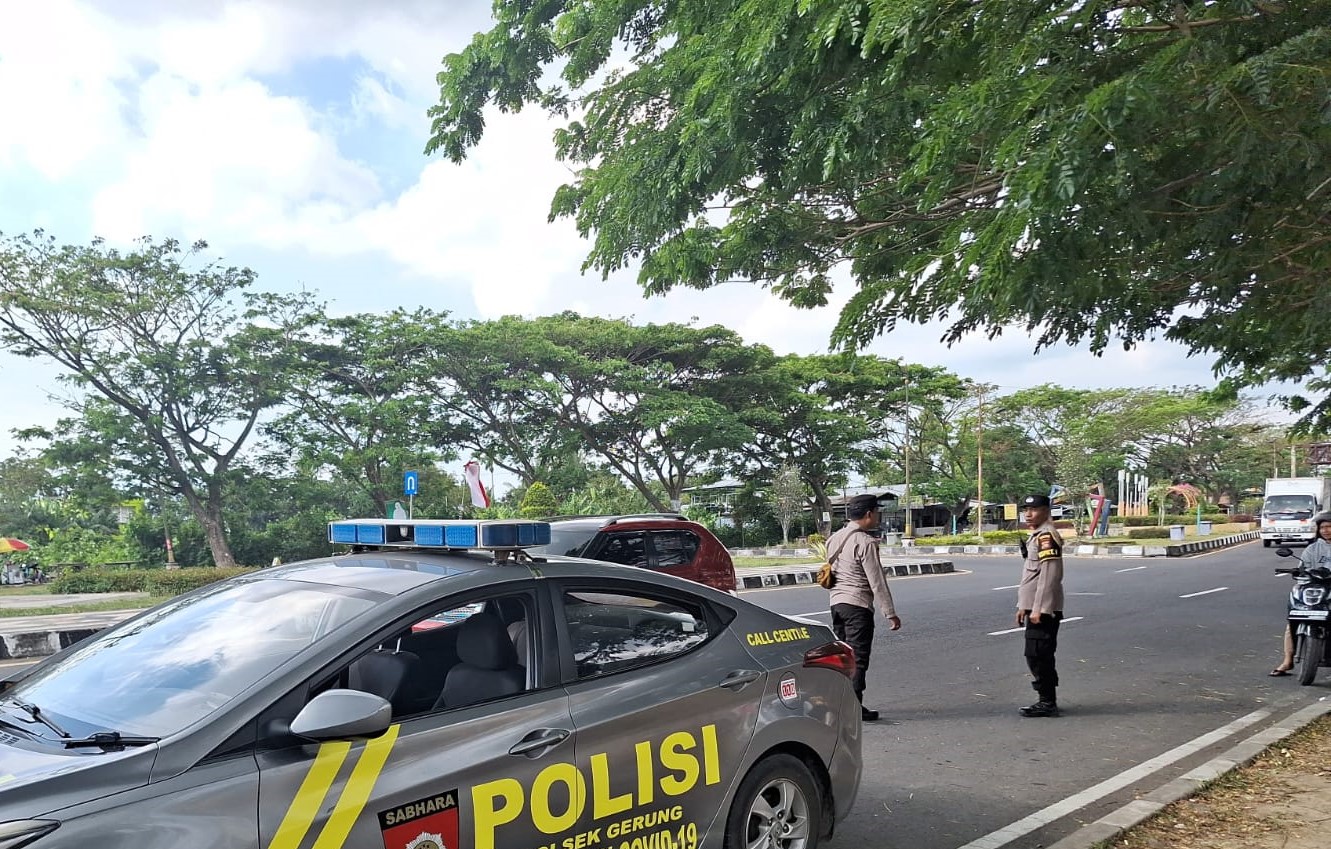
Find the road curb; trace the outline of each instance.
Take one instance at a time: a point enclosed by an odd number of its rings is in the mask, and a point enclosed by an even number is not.
[[[1259,538],[1259,531],[1248,531],[1178,544],[1145,546],[1141,545],[1105,546],[1090,544],[1077,544],[1067,546],[1066,553],[1077,556],[1113,557],[1118,558],[1155,557],[1179,557],[1244,543]],[[883,548],[882,553],[886,556],[908,556],[912,553],[979,555],[1015,555],[1021,553],[1018,545],[990,545],[934,546],[918,545],[911,548]]]
[[[782,586],[794,586],[816,584],[815,578],[821,564],[804,564],[797,567],[750,567],[736,570],[737,590]],[[917,575],[954,573],[953,561],[941,559],[930,559],[901,563],[884,564],[883,569],[886,577],[907,577]]]
[[[1190,797],[1221,776],[1249,763],[1268,748],[1302,729],[1317,719],[1331,712],[1331,702],[1319,702],[1296,711],[1284,720],[1253,735],[1217,757],[1129,803],[1102,818],[1079,829],[1071,835],[1050,845],[1047,849],[1091,849],[1152,817],[1171,803]]]

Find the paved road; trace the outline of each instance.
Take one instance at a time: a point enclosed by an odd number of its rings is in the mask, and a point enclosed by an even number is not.
[[[834,845],[955,849],[1259,710],[1279,709],[1266,723],[1331,692],[1323,681],[1311,688],[1264,676],[1278,659],[1288,579],[1272,575],[1278,558],[1254,543],[1187,559],[1069,558],[1066,579],[1068,619],[1060,635],[1061,702],[1066,716],[1053,720],[1023,720],[1015,709],[1034,700],[1022,658],[1022,634],[1013,631],[1017,558],[951,556],[961,574],[895,580],[891,584],[905,627],[897,634],[879,630],[866,700],[890,721],[866,726],[866,773],[855,811]],[[827,622],[825,591],[812,587],[751,591],[744,596],[781,612]],[[1131,797],[1126,790],[1009,843],[1012,848],[1046,846]],[[1139,785],[1154,788],[1234,741],[1223,739]]]

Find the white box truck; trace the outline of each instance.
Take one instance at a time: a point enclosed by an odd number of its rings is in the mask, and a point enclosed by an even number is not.
[[[1318,513],[1331,510],[1331,477],[1267,478],[1259,532],[1265,548],[1273,544],[1294,542],[1308,544],[1315,539],[1316,532],[1313,518]]]

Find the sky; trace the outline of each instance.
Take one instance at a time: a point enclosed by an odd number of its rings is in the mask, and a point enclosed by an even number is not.
[[[461,166],[423,154],[440,61],[490,25],[490,0],[177,0],[47,0],[0,4],[0,232],[14,234],[42,228],[63,243],[85,243],[98,236],[122,244],[144,235],[208,241],[213,255],[258,271],[258,290],[311,290],[335,315],[426,306],[462,318],[545,315],[564,310],[647,323],[726,324],[746,340],[785,353],[825,353],[831,329],[854,284],[842,281],[827,308],[797,311],[755,284],[739,283],[645,299],[630,268],[606,280],[578,271],[588,248],[568,220],[547,222],[550,198],[572,172],[553,157],[552,122],[538,110],[489,115],[485,138]],[[1050,382],[1074,388],[1212,385],[1210,361],[1160,341],[1094,358],[1085,348],[1060,347],[1035,355],[1033,341],[1019,330],[992,341],[979,336],[945,347],[941,324],[903,327],[875,341],[866,352],[939,367],[1008,390]],[[0,459],[14,452],[13,428],[54,424],[62,410],[46,396],[55,387],[55,367],[0,353],[8,403],[0,407]]]

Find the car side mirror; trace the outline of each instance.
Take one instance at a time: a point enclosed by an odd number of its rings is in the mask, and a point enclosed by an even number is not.
[[[1283,557],[1289,557],[1293,556],[1293,551],[1286,547],[1278,547],[1275,552],[1278,556]]]
[[[290,723],[290,733],[306,739],[318,741],[336,739],[376,737],[387,730],[391,721],[392,708],[389,702],[380,696],[356,690],[332,689],[319,694],[307,704]]]

